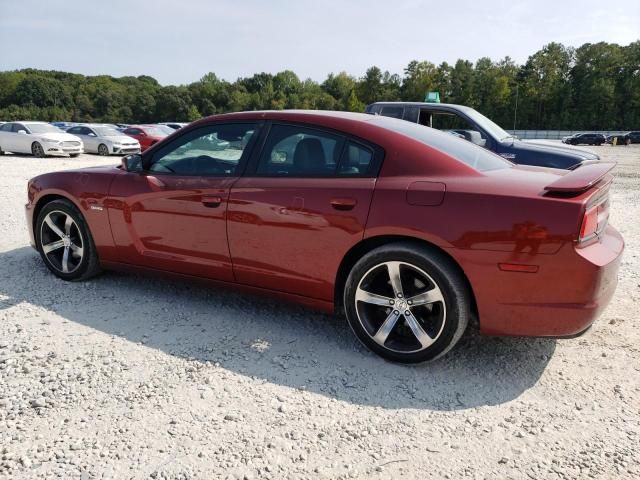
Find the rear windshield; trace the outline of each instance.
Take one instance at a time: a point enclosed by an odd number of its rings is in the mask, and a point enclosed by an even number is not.
[[[489,151],[466,140],[457,138],[447,133],[425,126],[382,116],[376,116],[373,122],[385,128],[400,133],[449,155],[479,171],[486,171],[512,167],[512,163]]]

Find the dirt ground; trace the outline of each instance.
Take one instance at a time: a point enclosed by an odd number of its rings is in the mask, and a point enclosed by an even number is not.
[[[592,329],[585,336],[573,340],[484,338],[469,332],[452,352],[436,363],[410,367],[387,363],[362,348],[341,319],[254,297],[166,280],[108,273],[85,283],[66,283],[49,274],[36,252],[29,247],[23,211],[28,178],[47,171],[118,162],[96,156],[41,159],[9,155],[0,158],[0,386],[0,478],[127,479],[263,478],[282,479],[322,478],[493,479],[640,479],[640,146],[594,148],[603,158],[619,161],[612,197],[612,222],[627,241],[616,297]]]

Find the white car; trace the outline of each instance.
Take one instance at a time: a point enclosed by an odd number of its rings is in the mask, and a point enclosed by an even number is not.
[[[37,157],[66,154],[75,157],[83,152],[83,144],[81,139],[73,135],[64,132],[58,128],[44,122],[9,122],[0,126],[0,155],[5,152],[22,153],[30,153]]]
[[[73,126],[67,130],[67,133],[78,136],[84,142],[84,148],[86,152],[95,153],[105,156],[112,154],[125,155],[140,153],[141,149],[139,141],[122,133],[111,126],[92,124]]]

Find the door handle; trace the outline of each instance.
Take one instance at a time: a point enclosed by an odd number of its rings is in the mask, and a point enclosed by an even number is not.
[[[337,210],[344,211],[352,210],[356,206],[357,202],[355,198],[333,198],[330,202],[333,208]]]
[[[218,196],[209,196],[205,197],[202,197],[201,201],[204,206],[210,208],[214,208],[220,206],[222,202],[222,198]]]

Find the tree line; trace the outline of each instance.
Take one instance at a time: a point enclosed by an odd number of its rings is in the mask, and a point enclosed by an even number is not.
[[[517,115],[517,129],[578,129],[583,130],[640,129],[640,40],[624,46],[602,42],[575,48],[552,42],[529,57],[523,65],[518,65],[508,57],[498,61],[480,57],[475,63],[461,59],[452,64],[446,62],[436,65],[428,61],[411,61],[400,75],[372,66],[360,79],[346,73],[330,73],[322,83],[309,79],[303,80],[289,69],[275,74],[259,73],[231,82],[218,78],[215,73],[209,73],[189,85],[163,86],[150,76],[116,78],[106,75],[92,76],[54,71],[30,69],[0,72],[0,120],[29,120],[122,123],[151,123],[161,121],[190,121],[212,114],[244,110],[301,108],[306,109],[363,111],[367,104],[377,101],[423,101],[426,92],[438,90],[442,102],[462,104],[475,108],[505,128],[512,128]]]

